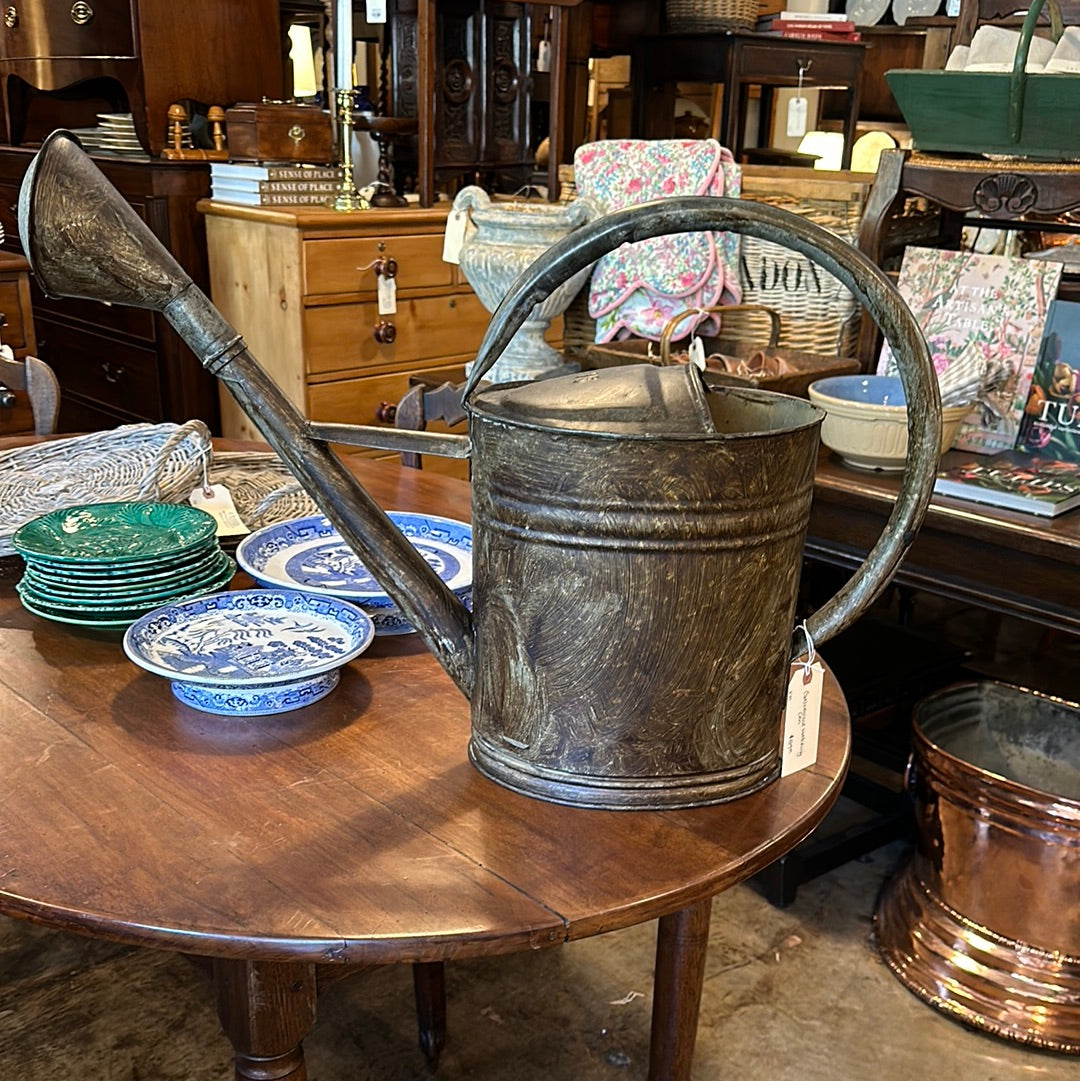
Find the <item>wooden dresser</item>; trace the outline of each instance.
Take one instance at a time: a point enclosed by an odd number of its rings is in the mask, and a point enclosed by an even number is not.
[[[251,352],[305,416],[318,421],[372,424],[392,423],[381,407],[397,402],[408,389],[408,375],[415,373],[438,379],[472,359],[490,317],[456,266],[441,261],[447,206],[342,213],[318,208],[269,208],[241,206],[205,200],[198,207],[205,214],[212,300],[243,336]],[[262,438],[253,424],[224,389],[221,400],[222,432],[230,438]],[[394,260],[397,312],[380,317],[377,298],[379,261]]]
[[[0,343],[11,347],[15,359],[20,359],[29,354],[36,354],[36,340],[29,284],[29,265],[24,257],[0,250]]]

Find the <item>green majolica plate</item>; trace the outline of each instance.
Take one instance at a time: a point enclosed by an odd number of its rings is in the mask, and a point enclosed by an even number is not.
[[[159,559],[165,556],[176,556],[188,549],[203,543],[216,534],[216,524],[212,516],[197,508],[181,504],[133,502],[114,502],[74,507],[52,512],[28,522],[18,529],[12,538],[13,547],[28,560],[39,558],[71,563],[87,561],[112,565]]]
[[[69,575],[56,573],[52,567],[38,560],[27,563],[26,578],[41,590],[71,597],[88,596],[98,597],[137,592],[147,592],[176,587],[202,578],[223,568],[229,556],[216,544],[209,552],[194,563],[172,566],[166,571],[157,571],[148,574],[129,568],[126,574],[118,573],[109,576],[82,574]]]

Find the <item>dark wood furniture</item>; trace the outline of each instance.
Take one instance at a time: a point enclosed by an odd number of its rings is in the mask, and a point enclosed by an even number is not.
[[[68,432],[107,429],[122,423],[203,420],[218,430],[218,394],[216,384],[161,314],[76,300],[47,298],[35,286],[32,291],[39,356],[52,367],[63,389],[59,430]],[[203,290],[210,291],[204,224],[195,204],[210,193],[208,165],[101,156],[94,157],[97,165]],[[5,231],[4,248],[20,255],[16,208],[21,179],[35,151],[28,147],[0,147],[0,221]]]
[[[22,255],[0,250],[0,342],[10,347],[16,359],[35,353],[37,346],[29,278],[29,264]]]
[[[895,582],[1075,634],[1080,631],[1080,512],[1049,519],[958,499],[935,496],[919,533],[895,576]],[[860,563],[879,533],[899,490],[899,476],[858,471],[845,467],[827,451],[822,451],[817,472],[806,551],[808,558],[850,569]],[[953,451],[943,457],[944,466],[961,459],[963,455]]]
[[[992,228],[1080,233],[1080,225],[1063,219],[1080,209],[1080,165],[1073,163],[1001,162],[945,156],[894,149],[882,153],[860,226],[858,248],[880,267],[900,256],[890,246],[890,230],[896,227],[908,198],[921,196],[942,210],[937,235],[925,241],[933,246],[959,247],[963,225],[974,222]],[[867,371],[875,367],[881,338],[874,322],[864,313],[857,353]],[[1064,281],[1058,295],[1075,300],[1076,286]]]
[[[827,678],[818,763],[755,794],[714,808],[660,812],[596,811],[562,807],[517,795],[484,779],[467,763],[468,705],[422,645],[411,637],[382,639],[348,668],[333,695],[302,711],[250,721],[218,718],[180,706],[164,681],[127,663],[117,637],[48,622],[21,609],[11,582],[0,582],[0,748],[6,796],[0,804],[0,912],[64,930],[210,958],[222,1024],[235,1049],[236,1077],[305,1081],[302,1040],[315,1021],[318,985],[325,977],[371,963],[430,962],[543,948],[659,918],[649,1079],[689,1081],[713,896],[759,870],[812,830],[836,797],[849,752],[848,716],[834,678]],[[382,505],[465,516],[470,498],[464,483],[389,462],[355,461],[354,467]]]
[[[750,87],[761,87],[759,146],[769,145],[773,92],[778,87],[796,87],[799,83],[799,68],[803,68],[802,84],[807,87],[843,89],[847,98],[842,129],[845,139],[842,168],[848,170],[860,105],[860,81],[865,47],[860,43],[807,41],[740,32],[724,34],[666,34],[640,38],[635,44],[632,59],[633,126],[635,135],[644,139],[672,137],[676,83],[682,81],[724,84],[718,139],[739,159],[743,150]]]
[[[38,140],[59,124],[70,126],[94,126],[96,112],[131,112],[141,144],[156,157],[166,144],[168,106],[184,98],[208,105],[260,100],[261,96],[282,97],[281,31],[278,0],[188,0],[180,5],[169,0],[113,0],[107,3],[72,3],[68,0],[22,0],[6,7],[0,31],[0,75],[7,142],[14,144]]]

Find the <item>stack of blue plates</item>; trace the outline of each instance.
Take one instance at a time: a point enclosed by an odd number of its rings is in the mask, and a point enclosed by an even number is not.
[[[51,620],[102,628],[125,627],[144,614],[178,598],[198,596],[223,589],[232,579],[236,565],[222,550],[216,538],[216,523],[209,513],[187,505],[139,502],[115,502],[74,507],[52,512],[24,524],[12,537],[13,548],[26,560],[25,574],[16,587],[25,609]]]

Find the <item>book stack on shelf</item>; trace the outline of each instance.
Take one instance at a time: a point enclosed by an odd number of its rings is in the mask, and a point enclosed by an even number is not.
[[[1037,361],[1021,417],[1014,448],[983,458],[972,458],[941,471],[934,485],[937,493],[1053,518],[1080,505],[1080,303],[1055,300],[1050,304]]]
[[[211,198],[218,201],[250,205],[273,206],[301,205],[320,206],[331,202],[340,189],[342,172],[339,167],[308,165],[265,165],[253,163],[215,162],[211,164]]]
[[[783,11],[774,15],[761,18],[756,27],[757,32],[776,33],[786,37],[805,40],[855,42],[861,41],[861,33],[855,29],[855,23],[844,13],[818,13]]]

